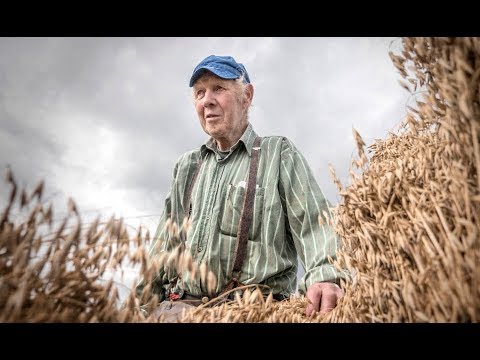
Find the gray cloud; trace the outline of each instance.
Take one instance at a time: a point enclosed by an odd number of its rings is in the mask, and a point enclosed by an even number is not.
[[[182,153],[200,145],[207,138],[198,123],[191,100],[188,80],[194,66],[209,54],[232,55],[246,66],[255,87],[255,94],[250,119],[259,135],[283,135],[292,139],[308,160],[323,191],[334,204],[339,198],[329,176],[328,163],[335,167],[340,178],[345,182],[352,157],[356,152],[351,130],[356,127],[368,145],[376,138],[383,138],[402,118],[408,94],[396,83],[399,77],[388,56],[391,39],[371,38],[1,38],[0,46],[0,167],[11,164],[17,178],[23,184],[31,186],[44,177],[48,190],[59,206],[71,195],[86,215],[91,211],[107,217],[113,213],[126,217],[131,224],[145,223],[152,231],[162,210],[175,162]]]

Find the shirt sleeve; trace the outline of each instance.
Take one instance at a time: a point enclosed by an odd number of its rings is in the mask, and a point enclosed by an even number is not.
[[[161,257],[163,253],[172,251],[173,245],[171,241],[171,235],[169,231],[168,220],[172,218],[172,194],[174,190],[179,164],[181,160],[179,160],[176,164],[174,168],[172,180],[170,188],[165,199],[163,211],[159,221],[158,226],[149,248],[148,255],[149,260],[157,259]],[[160,302],[164,299],[164,291],[163,286],[169,282],[168,277],[164,267],[160,266],[159,271],[153,279],[151,284],[152,288],[152,295],[157,293]],[[146,284],[144,279],[139,284],[136,289],[137,296],[140,296],[143,289]]]
[[[312,171],[304,157],[288,139],[284,139],[282,146],[279,189],[286,218],[286,227],[287,238],[293,242],[299,258],[305,270],[305,274],[300,280],[298,288],[300,293],[306,293],[306,289],[314,283],[327,281],[339,284],[341,279],[346,277],[344,272],[337,271],[327,258],[335,259],[340,245],[340,240],[331,226],[325,223],[321,225],[319,221],[319,215],[325,220],[324,212],[331,218],[329,205],[313,175]]]

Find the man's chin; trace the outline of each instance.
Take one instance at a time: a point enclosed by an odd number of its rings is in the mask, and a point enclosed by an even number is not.
[[[216,138],[214,139],[221,138],[223,136],[224,132],[219,129],[212,129],[207,127],[206,131],[211,137]]]

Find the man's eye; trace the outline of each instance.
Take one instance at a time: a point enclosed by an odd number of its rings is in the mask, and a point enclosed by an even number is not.
[[[198,99],[203,97],[205,93],[205,91],[203,90],[198,90],[196,93],[196,98]]]
[[[222,91],[224,88],[220,86],[216,86],[215,89],[216,92]]]

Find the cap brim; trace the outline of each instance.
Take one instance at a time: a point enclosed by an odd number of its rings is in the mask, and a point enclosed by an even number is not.
[[[193,85],[198,79],[200,77],[207,71],[208,71],[223,79],[235,79],[239,78],[239,74],[234,74],[229,70],[225,69],[227,68],[222,69],[217,67],[206,65],[197,69],[193,74],[190,80],[189,86],[192,87]]]

